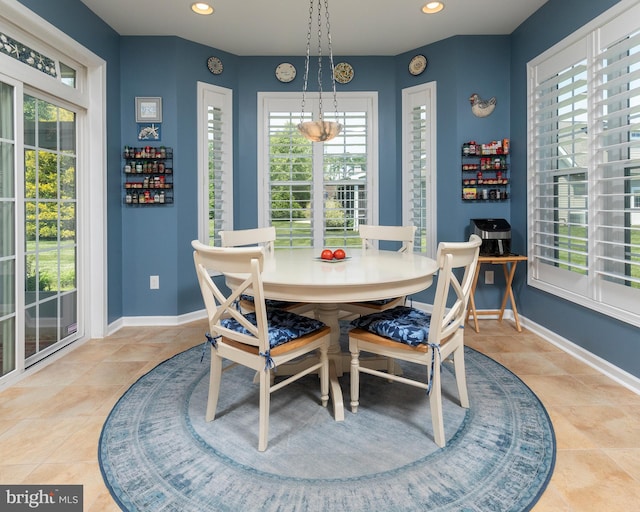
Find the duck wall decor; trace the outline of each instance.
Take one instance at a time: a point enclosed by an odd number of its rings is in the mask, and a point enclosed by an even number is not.
[[[482,100],[477,93],[473,93],[469,99],[471,105],[471,109],[473,114],[478,117],[486,117],[490,115],[494,110],[497,103],[495,96],[487,100]]]

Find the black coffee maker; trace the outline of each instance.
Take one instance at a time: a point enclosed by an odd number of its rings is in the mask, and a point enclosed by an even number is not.
[[[483,240],[480,249],[480,255],[487,256],[502,256],[510,254],[511,246],[511,228],[509,223],[504,219],[487,219],[471,219],[471,233],[477,235]]]

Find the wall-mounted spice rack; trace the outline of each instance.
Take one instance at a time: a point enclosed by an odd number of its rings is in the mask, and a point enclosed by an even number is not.
[[[467,142],[462,145],[462,199],[466,201],[500,201],[507,200],[510,194],[508,157],[509,153],[509,139],[503,139],[499,141],[495,141],[485,144],[478,144],[474,141]]]
[[[123,172],[124,176],[124,195],[123,200],[126,205],[149,206],[160,206],[170,204],[174,202],[173,159],[173,149],[164,147],[133,147],[125,146],[123,154],[124,164]]]

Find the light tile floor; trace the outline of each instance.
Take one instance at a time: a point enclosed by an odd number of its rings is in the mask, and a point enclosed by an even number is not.
[[[0,484],[84,484],[84,510],[91,512],[119,511],[103,482],[97,459],[97,446],[103,422],[118,399],[135,380],[165,359],[202,342],[206,324],[202,321],[171,328],[124,328],[106,339],[89,341],[57,361],[0,393]],[[555,470],[547,490],[534,508],[534,512],[592,511],[627,512],[640,508],[640,397],[528,331],[517,333],[508,321],[482,320],[480,334],[467,327],[465,343],[498,361],[518,375],[542,400],[553,422],[557,440],[557,457]]]

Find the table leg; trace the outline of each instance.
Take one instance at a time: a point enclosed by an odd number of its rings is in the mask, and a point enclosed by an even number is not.
[[[511,304],[517,331],[520,332],[522,331],[519,320],[515,299],[512,288],[512,284],[516,269],[517,261],[511,262],[510,269],[507,263],[503,263],[503,269],[506,282],[505,294],[504,295],[501,307],[499,320],[502,321],[505,308],[509,299]]]
[[[329,378],[330,392],[334,409],[334,421],[344,421],[344,409],[343,396],[337,375],[334,361],[329,361]]]
[[[479,262],[476,266],[476,268],[472,284],[472,286],[469,298],[469,303],[468,307],[466,320],[468,321],[471,314],[473,315],[474,327],[475,331],[479,334],[479,327],[474,297],[480,272],[480,268],[481,264]]]
[[[317,304],[315,311],[315,317],[331,328],[331,342],[328,350],[330,391],[334,409],[334,420],[339,421],[344,421],[344,408],[343,397],[339,381],[339,377],[343,375],[343,355],[340,346],[340,338],[339,309],[337,304]]]
[[[502,263],[504,278],[505,276],[505,289],[500,307],[498,320],[502,323],[504,313],[509,295],[510,284],[509,275],[509,266],[507,262]]]

